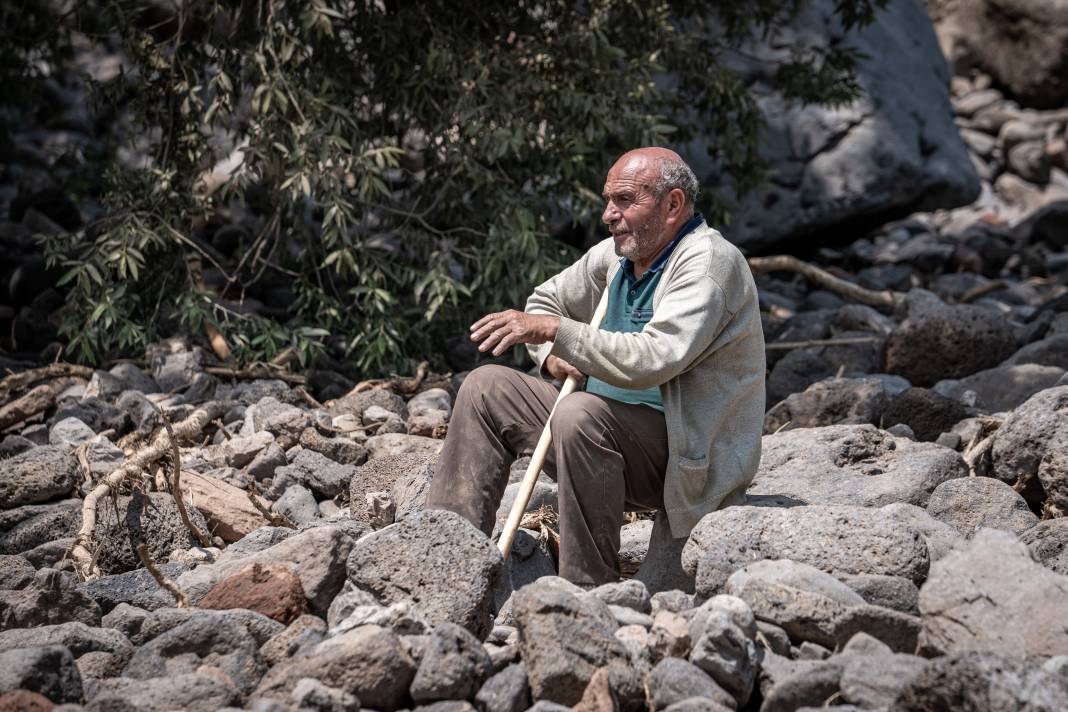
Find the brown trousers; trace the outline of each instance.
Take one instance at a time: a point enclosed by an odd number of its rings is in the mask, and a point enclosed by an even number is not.
[[[656,510],[663,507],[663,484],[667,455],[667,438],[664,414],[648,406],[628,404],[578,391],[562,400],[551,421],[552,443],[543,470],[558,483],[560,543],[559,575],[577,584],[599,584],[619,579],[618,554],[624,511]],[[496,512],[508,482],[510,465],[519,456],[532,453],[560,390],[550,383],[506,367],[489,365],[475,369],[464,381],[458,393],[446,440],[437,462],[426,507],[456,511],[489,535],[494,526]]]

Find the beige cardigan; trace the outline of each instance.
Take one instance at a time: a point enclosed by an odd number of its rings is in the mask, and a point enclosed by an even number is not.
[[[765,353],[756,286],[743,254],[717,231],[704,223],[681,240],[669,258],[653,298],[654,315],[640,333],[612,333],[593,328],[588,324],[603,290],[620,268],[611,237],[597,244],[572,265],[537,287],[526,303],[526,312],[562,317],[555,342],[528,347],[540,369],[550,353],[569,362],[584,373],[619,387],[639,389],[660,385],[668,435],[668,460],[665,478],[664,504],[674,538],[685,537],[704,515],[726,505],[740,503],[759,465],[765,396]]]

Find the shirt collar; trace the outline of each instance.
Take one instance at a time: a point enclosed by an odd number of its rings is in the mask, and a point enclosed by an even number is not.
[[[697,212],[679,231],[673,240],[661,253],[654,263],[646,270],[645,274],[651,274],[660,271],[665,265],[676,246],[685,236],[701,225],[704,221],[703,215]],[[629,259],[625,257],[621,257],[619,263],[625,274],[633,276],[633,265]]]

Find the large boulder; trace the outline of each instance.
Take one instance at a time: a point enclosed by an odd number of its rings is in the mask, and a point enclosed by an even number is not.
[[[1063,0],[926,0],[943,52],[957,72],[963,74],[976,67],[990,74],[996,82],[1025,104],[1041,108],[1056,108],[1068,102],[1068,4]]]
[[[45,502],[71,493],[80,482],[82,477],[77,460],[66,446],[40,446],[5,460],[0,460],[0,509],[9,509],[23,505]]]
[[[1038,392],[1011,412],[994,435],[991,451],[992,475],[1010,485],[1027,485],[1037,478],[1049,502],[1064,510],[1068,510],[1068,462],[1064,461],[1068,449],[1068,386],[1059,386]],[[1025,489],[1024,496],[1029,496]]]
[[[1009,411],[1021,404],[1037,392],[1055,386],[1065,373],[1064,368],[1029,363],[1017,365],[1004,365],[984,370],[961,379],[941,381],[934,386],[934,390],[942,394],[960,400],[969,390],[977,395],[975,405],[991,412]]]
[[[1062,575],[1068,575],[1068,518],[1061,517],[1040,522],[1020,535],[1021,541],[1028,547],[1033,558],[1048,568]]]
[[[135,493],[132,497],[121,496],[117,498],[115,507],[108,505],[99,507],[94,535],[101,547],[96,563],[103,574],[117,574],[131,571],[142,566],[135,547],[144,542],[152,561],[166,561],[174,551],[200,545],[198,540],[184,524],[172,496],[164,492]],[[197,508],[187,504],[186,510],[191,522],[203,532],[209,531],[207,523]]]
[[[353,547],[347,563],[348,578],[356,588],[371,594],[378,603],[387,606],[398,601],[411,601],[425,620],[432,626],[447,621],[463,626],[482,640],[490,633],[494,589],[501,583],[503,562],[499,552],[486,536],[460,515],[444,510],[427,510],[415,514],[403,521],[363,537]]]
[[[875,377],[832,378],[816,382],[800,393],[793,393],[769,410],[764,419],[764,433],[773,433],[788,429],[807,428],[838,424],[879,424],[884,410],[893,395],[909,387],[907,381],[898,377]]]
[[[696,575],[696,590],[698,595],[706,598],[721,591],[730,575],[747,564],[765,559],[788,559],[813,566],[832,575],[869,573],[905,577],[919,584],[926,578],[929,566],[927,544],[919,532],[899,519],[879,509],[845,506],[813,506],[782,508],[734,506],[706,515],[692,531],[682,553],[683,568]]]
[[[969,410],[960,401],[931,390],[913,387],[896,395],[884,409],[880,426],[886,428],[902,423],[911,429],[918,440],[929,442],[935,441],[944,432],[950,431],[959,422],[969,416]]]
[[[83,690],[82,681],[72,653],[68,648],[60,645],[42,647],[5,649],[0,652],[0,693],[21,689],[39,693],[57,703],[77,703],[81,701]]]
[[[967,477],[942,483],[936,488],[927,505],[927,510],[934,518],[954,526],[964,537],[971,537],[981,527],[1001,529],[1020,534],[1039,522],[1038,517],[1030,511],[1025,500],[1013,488],[998,480],[986,477]]]
[[[765,85],[766,60],[784,60],[786,50],[755,42],[738,58],[739,69],[752,77],[761,90],[759,102],[767,126],[759,147],[771,170],[770,185],[747,196],[727,234],[731,241],[750,249],[766,249],[794,236],[807,234],[852,220],[867,219],[890,212],[900,213],[970,204],[979,194],[980,184],[955,125],[947,89],[950,75],[927,14],[919,2],[889,2],[871,25],[847,32],[842,29],[833,0],[823,0],[807,4],[785,32],[784,40],[811,44],[846,43],[862,52],[856,77],[865,95],[850,104],[834,108],[793,102]],[[697,141],[687,153],[699,175],[712,172],[703,144]]]
[[[268,525],[266,517],[250,502],[250,497],[256,496],[212,476],[183,471],[180,484],[183,497],[195,503],[209,525],[212,533],[227,542],[235,542],[259,528]],[[259,497],[260,502],[266,509],[270,504]]]
[[[896,502],[924,505],[933,490],[944,482],[967,475],[966,464],[956,452],[932,443],[918,443],[906,438],[898,438],[871,425],[839,425],[793,430],[764,436],[760,467],[746,494],[758,495],[765,500],[778,500],[791,504],[835,504],[877,507]]]
[[[929,655],[981,650],[989,650],[1017,656],[1042,655],[1068,655],[1068,626],[1062,625],[1068,618],[1068,576],[1058,574],[1033,561],[1025,545],[1010,533],[985,528],[975,536],[969,545],[952,553],[933,565],[928,580],[921,588],[919,602],[922,619],[921,646]]]

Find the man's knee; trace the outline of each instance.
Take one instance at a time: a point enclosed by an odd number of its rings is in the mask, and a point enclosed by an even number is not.
[[[504,366],[493,364],[487,364],[474,369],[464,378],[457,395],[457,401],[464,400],[477,400],[481,397],[494,392],[507,382],[513,370]]]
[[[576,392],[568,396],[558,403],[552,417],[551,424],[553,439],[564,439],[578,435],[586,436],[597,435],[603,432],[605,425],[604,416],[607,410],[604,401],[600,397],[583,392]]]

